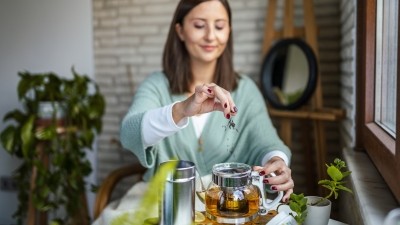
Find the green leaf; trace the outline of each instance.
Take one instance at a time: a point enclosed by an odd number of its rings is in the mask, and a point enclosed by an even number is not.
[[[6,121],[12,119],[16,121],[18,123],[22,123],[25,119],[26,117],[24,113],[17,109],[13,110],[9,112],[3,117],[3,121]]]
[[[112,221],[111,225],[119,225],[123,224],[136,225],[142,225],[144,220],[151,217],[151,212],[154,207],[158,207],[159,201],[158,197],[163,191],[168,174],[172,172],[176,167],[177,163],[173,161],[170,163],[166,163],[161,166],[155,175],[151,180],[149,184],[148,188],[141,201],[140,206],[134,214],[126,213],[123,214]]]
[[[40,129],[38,129],[35,133],[35,137],[40,140],[51,140],[55,138],[57,134],[57,133],[54,126],[50,126]]]
[[[339,189],[350,193],[353,193],[352,190],[344,186],[340,185],[336,187]]]
[[[3,130],[0,137],[1,138],[1,142],[6,151],[10,154],[13,154],[15,150],[14,149],[15,143],[16,145],[15,140],[16,128],[13,126],[9,126]]]
[[[289,206],[291,210],[297,212],[301,211],[301,207],[295,202],[289,202]]]
[[[27,72],[19,72],[18,74],[20,77],[20,81],[19,81],[17,89],[18,97],[21,100],[27,93],[30,90],[31,86],[31,80],[30,82],[31,75]]]
[[[323,185],[330,185],[331,183],[331,181],[329,180],[321,180],[317,183]]]
[[[334,188],[332,186],[328,185],[321,185],[324,187],[332,191]]]
[[[338,158],[335,158],[334,160],[334,164],[335,163],[337,168],[340,170],[345,167],[346,167],[346,163]]]
[[[335,189],[333,192],[334,192],[334,198],[337,199],[338,197],[338,193]]]
[[[332,180],[337,181],[339,181],[343,179],[343,176],[340,170],[334,166],[329,166],[327,170],[328,175],[330,176]]]
[[[91,146],[94,140],[94,135],[92,131],[91,130],[87,130],[83,132],[82,136],[84,140],[85,144],[85,146],[86,146],[91,149],[92,146]]]
[[[52,220],[52,222],[51,220],[49,225],[61,225],[62,223],[61,222],[56,220]]]
[[[26,158],[28,158],[30,151],[33,151],[34,136],[33,132],[34,122],[36,118],[34,115],[31,115],[26,123],[22,126],[21,130],[22,150],[23,156]]]
[[[342,171],[343,178],[346,177],[351,174],[351,171],[344,171],[343,173]]]

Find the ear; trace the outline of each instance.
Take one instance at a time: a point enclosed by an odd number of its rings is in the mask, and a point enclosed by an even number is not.
[[[183,29],[181,25],[178,23],[175,25],[175,28],[176,32],[179,37],[181,41],[184,41]]]

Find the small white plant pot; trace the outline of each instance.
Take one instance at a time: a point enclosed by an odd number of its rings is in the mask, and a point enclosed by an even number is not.
[[[307,216],[304,225],[327,225],[329,222],[331,211],[331,201],[326,199],[316,205],[312,205],[312,204],[317,202],[323,197],[315,196],[307,196]]]

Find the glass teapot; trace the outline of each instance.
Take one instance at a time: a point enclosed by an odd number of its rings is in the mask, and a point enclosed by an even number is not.
[[[268,211],[270,209],[278,205],[283,196],[283,192],[280,190],[274,200],[268,202],[266,196],[266,192],[270,192],[269,188],[265,188],[262,175],[261,177],[257,171],[253,171],[249,165],[242,163],[232,163],[222,163],[214,165],[212,172],[212,180],[205,193],[205,200],[206,216],[210,219],[219,223],[231,223],[235,224],[240,223],[246,223],[252,221],[258,217],[258,215],[265,215]],[[275,176],[275,174],[270,174],[271,176]]]

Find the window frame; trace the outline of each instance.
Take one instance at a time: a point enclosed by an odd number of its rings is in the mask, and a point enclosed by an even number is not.
[[[356,112],[355,117],[356,127],[355,146],[356,150],[366,151],[372,161],[391,190],[397,201],[400,202],[400,143],[399,138],[395,139],[374,122],[374,118],[375,108],[374,110],[375,88],[375,53],[376,39],[375,35],[376,29],[376,0],[357,0],[357,17],[356,62]],[[396,136],[400,137],[400,82],[399,75],[400,67],[398,66],[397,75],[396,112]],[[397,49],[397,66],[400,60],[399,49]],[[400,15],[397,19],[399,25],[400,19]]]

